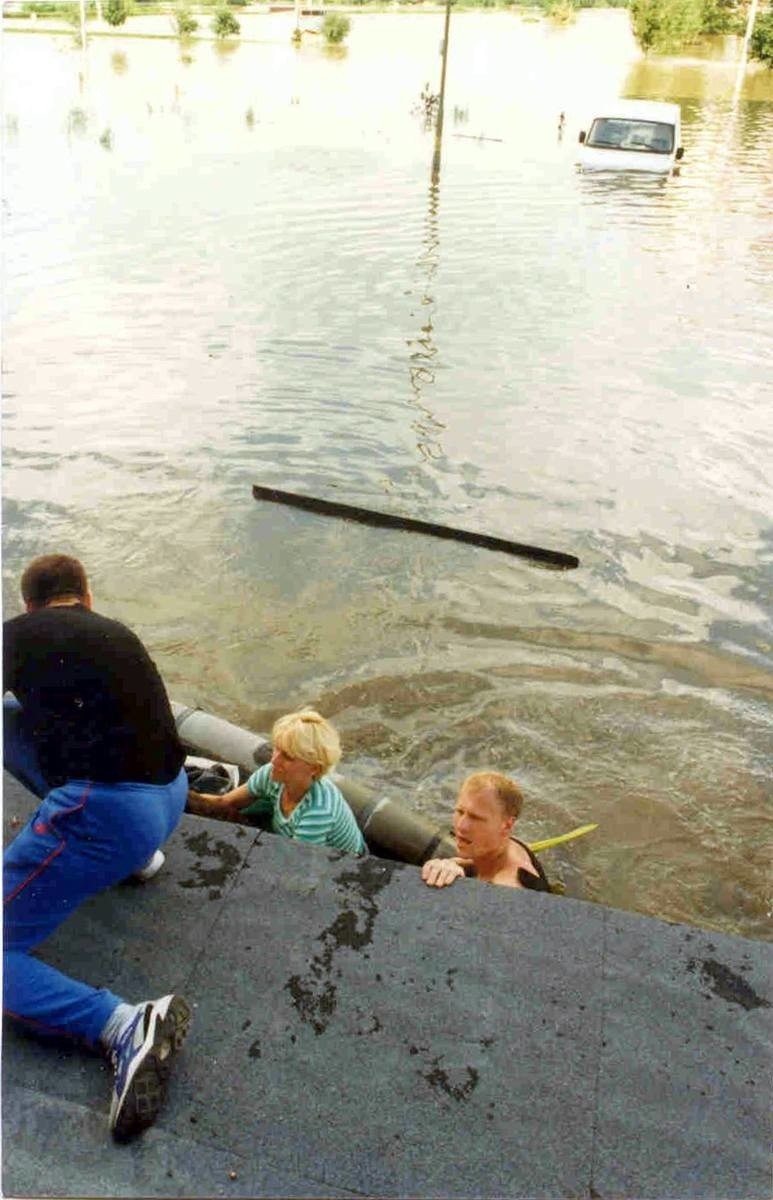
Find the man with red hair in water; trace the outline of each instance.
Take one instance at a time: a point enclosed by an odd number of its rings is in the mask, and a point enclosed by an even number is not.
[[[512,836],[512,830],[521,811],[523,798],[518,785],[500,772],[479,772],[469,776],[462,784],[453,814],[453,830],[458,852],[458,857],[428,860],[422,867],[422,878],[429,886],[444,887],[465,876],[472,876],[482,881],[515,888],[550,891],[550,885],[539,862],[527,846]]]

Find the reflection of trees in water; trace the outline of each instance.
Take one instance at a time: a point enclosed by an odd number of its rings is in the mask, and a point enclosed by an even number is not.
[[[322,46],[322,51],[324,56],[329,59],[340,60],[347,58],[349,53],[348,46],[338,43],[327,43]]]
[[[74,107],[68,112],[67,123],[67,129],[68,135],[75,134],[81,136],[86,133],[88,126],[88,115],[84,109],[79,107]]]
[[[226,60],[235,54],[240,49],[240,42],[235,40],[229,40],[226,38],[220,38],[213,42],[213,50],[216,57],[222,61]]]
[[[739,113],[738,130],[738,138],[740,146],[745,152],[770,145],[773,132],[773,117],[771,113],[770,106],[762,103],[746,103],[741,105]]]
[[[685,59],[676,57],[644,58],[633,64],[627,74],[621,95],[653,99],[666,97],[677,99],[684,109],[688,101],[714,101],[731,103],[736,77],[736,55],[739,38],[726,38],[728,49],[724,54],[707,57]],[[740,100],[750,102],[770,102],[773,98],[773,71],[750,68],[746,70],[740,91]]]
[[[128,60],[126,54],[122,51],[115,51],[111,56],[111,67],[116,75],[122,75],[126,73],[128,69]]]
[[[425,314],[418,338],[408,339],[409,352],[409,376],[413,397],[412,402],[421,414],[412,426],[418,437],[417,447],[424,460],[441,459],[443,452],[436,434],[445,427],[434,415],[426,403],[426,389],[434,385],[436,362],[438,352],[434,339],[434,298],[431,287],[439,264],[439,177],[434,173],[429,192],[429,206],[422,252],[417,262],[424,275],[424,285],[420,301]]]

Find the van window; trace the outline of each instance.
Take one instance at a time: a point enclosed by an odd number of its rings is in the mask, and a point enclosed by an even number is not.
[[[586,141],[586,145],[592,147],[670,154],[674,147],[674,127],[666,123],[634,119],[616,118],[595,118]]]

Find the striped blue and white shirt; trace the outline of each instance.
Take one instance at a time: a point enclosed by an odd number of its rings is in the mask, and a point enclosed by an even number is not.
[[[255,801],[241,811],[256,816],[271,815],[271,827],[273,832],[286,837],[319,845],[327,845],[346,852],[359,854],[366,852],[366,844],[351,809],[338,788],[330,779],[324,776],[314,781],[288,818],[282,813],[280,801],[284,785],[272,781],[270,762],[257,770],[248,778],[247,787]]]

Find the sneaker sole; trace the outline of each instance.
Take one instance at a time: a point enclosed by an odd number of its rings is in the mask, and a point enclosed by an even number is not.
[[[167,1081],[172,1057],[181,1048],[189,1031],[193,1013],[183,997],[175,995],[171,999],[165,1015],[157,1020],[151,1043],[127,1083],[120,1099],[114,1097],[110,1116],[110,1125],[116,1140],[126,1140],[153,1124],[165,1100]]]

